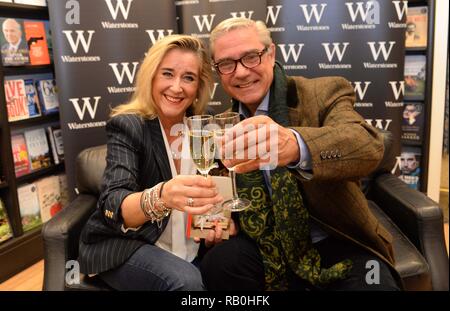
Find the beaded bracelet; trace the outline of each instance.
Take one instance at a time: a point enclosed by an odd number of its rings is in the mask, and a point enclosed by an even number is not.
[[[162,220],[170,214],[171,209],[166,206],[164,201],[161,198],[162,189],[165,183],[166,182],[162,182],[151,188],[143,190],[140,200],[140,206],[142,211],[147,219],[153,223],[156,221],[159,228],[161,228],[162,224]]]

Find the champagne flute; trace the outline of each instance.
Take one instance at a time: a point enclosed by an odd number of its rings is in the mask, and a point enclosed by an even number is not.
[[[188,118],[187,121],[189,141],[189,145],[191,157],[197,169],[203,177],[207,178],[210,170],[218,166],[216,162],[214,162],[215,158],[215,146],[213,126],[213,116],[209,115],[195,115]],[[222,210],[220,206],[216,205],[206,215],[213,215],[218,214]]]
[[[221,140],[224,136],[227,130],[240,122],[240,117],[238,113],[234,112],[224,112],[214,116],[214,120],[216,125],[215,136],[217,140]],[[222,205],[224,209],[229,209],[233,212],[237,212],[242,211],[246,209],[251,206],[250,200],[243,198],[239,198],[237,191],[236,182],[236,174],[233,166],[228,168],[232,184],[233,199],[226,201]],[[222,152],[218,151],[219,158],[222,158]],[[216,146],[221,146],[218,142]]]

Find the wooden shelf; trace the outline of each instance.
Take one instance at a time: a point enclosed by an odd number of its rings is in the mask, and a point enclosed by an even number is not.
[[[3,67],[3,72],[5,76],[27,75],[28,74],[37,74],[44,73],[53,72],[53,64],[48,64],[50,65],[29,65],[15,66],[11,66]]]
[[[26,119],[17,121],[9,122],[9,125],[12,130],[16,130],[33,126],[38,125],[59,121],[59,113],[57,112],[52,114]]]
[[[48,19],[49,17],[48,11],[48,7],[29,5],[10,3],[6,3],[0,2],[0,9],[2,17],[28,18],[37,18]]]
[[[18,186],[19,185],[24,183],[31,182],[41,177],[53,174],[59,172],[64,169],[64,162],[59,163],[59,164],[51,166],[47,168],[41,169],[30,173],[16,178]]]

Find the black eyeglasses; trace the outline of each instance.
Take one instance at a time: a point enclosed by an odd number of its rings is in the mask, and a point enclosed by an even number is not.
[[[236,60],[232,59],[226,59],[214,64],[213,65],[219,73],[223,75],[227,75],[232,73],[236,70],[238,61],[246,68],[250,69],[255,67],[261,64],[261,58],[264,53],[268,51],[267,47],[262,50],[258,52],[251,52],[247,54]]]

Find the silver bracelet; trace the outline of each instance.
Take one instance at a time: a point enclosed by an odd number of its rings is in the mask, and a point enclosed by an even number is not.
[[[165,182],[162,182],[151,188],[143,190],[140,200],[140,206],[142,211],[146,218],[152,222],[152,223],[157,222],[159,229],[162,225],[162,220],[170,214],[171,209],[166,206],[164,201],[160,197],[162,188]]]

